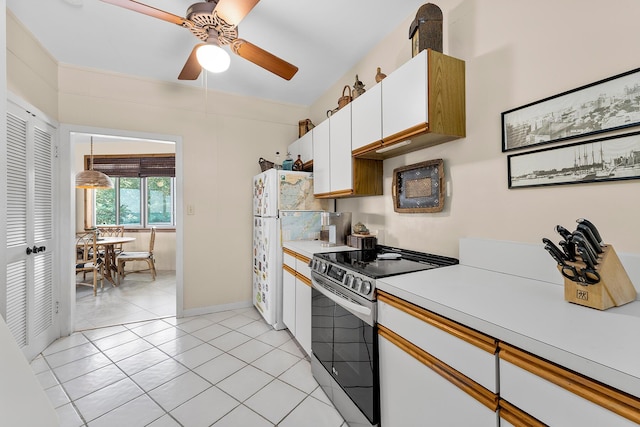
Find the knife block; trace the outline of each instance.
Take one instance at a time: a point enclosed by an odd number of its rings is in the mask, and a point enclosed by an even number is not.
[[[593,308],[603,310],[616,306],[620,306],[635,300],[637,294],[635,288],[628,276],[615,251],[611,245],[605,245],[603,248],[603,253],[599,255],[596,271],[600,274],[601,279],[599,283],[589,285],[578,283],[564,277],[564,290],[565,300],[569,302]],[[585,268],[585,263],[581,261],[572,262],[568,261],[567,264],[572,265],[578,269]],[[558,270],[561,271],[561,266],[558,266]]]

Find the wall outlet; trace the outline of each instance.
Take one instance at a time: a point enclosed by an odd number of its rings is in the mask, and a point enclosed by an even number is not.
[[[190,204],[188,204],[187,207],[187,215],[195,215],[195,209],[194,205]]]

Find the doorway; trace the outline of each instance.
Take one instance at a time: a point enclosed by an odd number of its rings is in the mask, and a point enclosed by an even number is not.
[[[75,173],[83,168],[84,154],[89,154],[90,140],[94,142],[93,155],[144,153],[175,153],[175,178],[172,183],[175,195],[174,226],[157,228],[154,251],[158,273],[155,281],[149,273],[130,273],[119,286],[106,279],[94,298],[92,287],[76,286],[76,279],[67,281],[72,285],[63,290],[62,300],[67,302],[67,323],[68,332],[147,320],[161,317],[182,315],[182,215],[179,208],[182,204],[182,153],[181,138],[176,136],[62,125],[61,130],[61,146],[69,150],[61,156],[67,160],[71,174],[63,177],[60,188],[68,188],[68,206],[71,213],[69,221],[60,227],[63,235],[74,236],[76,231],[85,229],[86,206],[84,190],[76,190],[74,183]],[[148,250],[150,231],[145,222],[137,226],[127,227],[125,235],[134,238],[123,250],[134,251]],[[88,202],[93,203],[94,190],[87,190],[91,193]],[[78,274],[78,281],[83,278]],[[75,275],[73,270],[69,275]]]

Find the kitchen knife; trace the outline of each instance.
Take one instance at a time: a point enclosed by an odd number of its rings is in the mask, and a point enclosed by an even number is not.
[[[575,261],[575,245],[571,241],[571,232],[562,226],[560,225],[556,225],[555,229],[558,234],[564,239],[564,243],[562,242],[558,242],[563,249],[569,260]]]
[[[588,268],[591,270],[595,270],[595,265],[592,258],[591,257],[589,253],[588,255],[588,249],[584,246],[578,243],[577,248],[578,252]]]
[[[579,223],[577,226],[577,230],[581,232],[584,235],[594,251],[599,254],[604,252],[601,247],[599,242],[589,227],[585,224]]]
[[[560,240],[559,244],[563,251],[569,261],[576,261],[575,254],[575,244],[568,242],[564,240]]]
[[[546,251],[547,250],[552,257],[558,264],[559,265],[565,266],[567,265],[564,260],[553,248],[553,247],[546,243],[544,247]]]
[[[580,218],[575,221],[579,224],[583,224],[589,227],[599,244],[603,244],[603,241],[601,236],[598,230],[593,223],[588,220],[584,218]]]
[[[584,236],[581,232],[577,231],[572,234],[572,241],[576,244],[576,249],[584,262],[593,265],[597,264],[597,256],[590,247],[590,244],[586,240]]]
[[[563,251],[555,245],[552,241],[547,238],[543,238],[542,241],[545,245],[546,246],[548,246],[550,250],[552,250],[556,257],[560,258],[564,261],[568,259]]]
[[[557,224],[555,229],[558,234],[566,241],[569,241],[571,237],[571,232],[562,226]]]
[[[574,243],[578,241],[581,241],[584,246],[586,247],[593,259],[597,261],[598,255],[598,253],[591,242],[580,230],[577,230],[572,233],[572,240]],[[576,237],[578,238],[576,241]]]

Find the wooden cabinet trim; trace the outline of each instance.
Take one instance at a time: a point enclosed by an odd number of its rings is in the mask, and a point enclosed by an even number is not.
[[[301,261],[308,265],[310,261],[310,259],[305,256],[295,252],[293,252],[293,254],[296,259]]]
[[[640,423],[640,399],[628,394],[566,369],[505,343],[499,342],[499,357],[504,360],[552,383],[591,402],[603,407],[615,413],[636,423]]]
[[[290,255],[294,257],[296,257],[298,254],[294,251],[285,247],[283,247],[283,253]]]
[[[471,329],[424,309],[383,291],[378,291],[378,300],[386,303],[402,311],[450,334],[491,354],[495,354],[498,350],[498,340]]]
[[[361,147],[354,150],[352,150],[352,155],[355,156],[362,154],[378,149],[382,147],[382,140],[377,140],[379,141],[376,141]]]
[[[547,427],[547,425],[541,422],[503,399],[499,399],[499,413],[500,417],[515,426],[532,427]]]
[[[387,137],[383,138],[382,145],[386,147],[418,135],[429,132],[429,123],[422,123]]]
[[[498,408],[498,396],[448,365],[394,332],[379,323],[378,328],[378,334],[383,337],[414,358],[423,364],[491,410],[495,412]]]
[[[299,273],[296,273],[296,278],[300,280],[301,282],[310,287],[312,287],[312,283],[310,279],[303,275]]]
[[[465,69],[465,61],[428,49],[428,109],[429,113],[428,122],[429,131],[440,134],[461,137],[466,137]]]
[[[317,198],[334,198],[347,197],[353,195],[353,190],[351,189],[344,189],[346,190],[334,191],[326,193],[315,194],[313,195]]]
[[[291,267],[285,264],[283,264],[283,269],[294,276],[296,276],[296,271]]]

